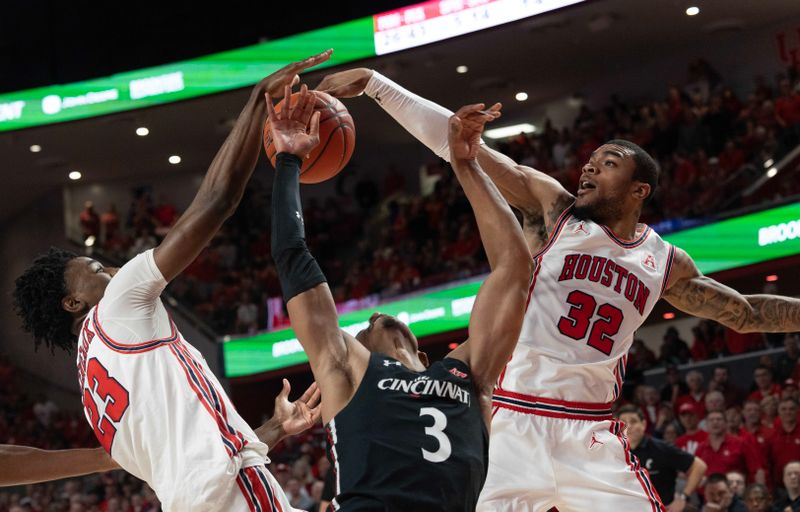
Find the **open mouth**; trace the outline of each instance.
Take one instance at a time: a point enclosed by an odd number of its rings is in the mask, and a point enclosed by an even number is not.
[[[595,189],[596,187],[594,184],[588,181],[581,181],[579,184],[578,191],[578,195],[582,195],[587,193]]]

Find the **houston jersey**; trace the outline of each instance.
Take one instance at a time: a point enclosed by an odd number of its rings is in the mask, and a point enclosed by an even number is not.
[[[261,467],[253,478],[262,493],[273,492],[285,510],[291,510],[280,489],[264,475],[267,449],[237,412],[200,353],[181,336],[158,297],[166,284],[154,261],[152,250],[137,256],[120,269],[110,282],[102,300],[89,312],[79,335],[77,363],[85,415],[102,446],[123,469],[145,481],[154,489],[166,511],[219,511],[231,506],[233,496],[247,491],[253,482],[242,482],[243,468]]]
[[[559,218],[547,243],[534,257],[536,265],[529,298],[519,342],[508,365],[501,375],[495,397],[507,406],[551,408],[556,414],[559,401],[601,404],[614,402],[621,390],[627,356],[634,335],[663,293],[670,272],[675,248],[664,241],[646,225],[638,225],[636,239],[629,241],[619,239],[605,226],[573,216],[569,207]],[[515,404],[515,394],[546,398],[538,405],[524,399]]]
[[[460,360],[449,358],[434,363],[422,373],[409,370],[398,361],[383,354],[372,353],[363,380],[350,402],[327,426],[328,455],[335,472],[337,496],[332,501],[333,509],[345,512],[366,511],[405,512],[464,512],[474,510],[486,476],[488,461],[488,434],[474,387],[469,366]]]

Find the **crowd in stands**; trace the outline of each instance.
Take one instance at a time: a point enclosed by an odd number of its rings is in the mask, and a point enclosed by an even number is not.
[[[547,122],[539,133],[523,134],[501,143],[499,149],[519,162],[555,176],[569,190],[575,190],[583,163],[600,143],[617,137],[632,140],[649,151],[661,165],[661,183],[655,196],[643,213],[643,221],[669,229],[669,220],[699,217],[754,202],[759,194],[744,199],[739,192],[764,174],[764,162],[777,161],[800,141],[800,82],[795,69],[779,75],[774,84],[760,76],[749,94],[740,98],[707,61],[699,60],[690,65],[683,85],[670,85],[661,99],[630,102],[615,96],[603,108],[582,107],[571,127],[557,129]],[[338,179],[337,194],[322,200],[305,200],[305,223],[309,245],[326,273],[337,303],[368,297],[384,298],[487,272],[487,263],[469,204],[453,176],[442,161],[426,165],[420,193],[408,194],[405,178],[393,168],[382,174],[382,184],[371,176],[354,178],[345,171]],[[237,212],[207,250],[171,285],[171,293],[220,334],[246,334],[287,324],[279,299],[281,290],[269,253],[269,206],[267,173],[256,173]],[[124,219],[112,205],[100,215],[89,202],[79,218],[84,237],[93,236],[105,254],[121,262],[158,243],[180,214],[174,205],[164,199],[154,200],[150,187],[136,188]],[[800,192],[800,181],[791,176],[776,178],[775,194],[786,197]],[[714,345],[700,343],[697,350],[717,350]],[[702,332],[700,336],[718,336],[713,332]]]

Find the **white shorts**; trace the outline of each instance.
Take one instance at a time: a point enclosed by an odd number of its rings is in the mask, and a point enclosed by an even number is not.
[[[230,494],[226,503],[220,505],[218,510],[222,511],[241,512],[290,512],[296,510],[291,507],[283,491],[272,475],[264,465],[240,469],[236,483],[238,489]]]
[[[479,499],[477,512],[545,512],[555,506],[559,512],[583,512],[595,510],[629,512],[662,512],[666,510],[650,480],[648,473],[630,453],[622,422],[610,418],[610,408],[596,419],[572,419],[585,417],[587,405],[519,395],[515,405],[495,399],[489,450],[489,468],[486,482]]]

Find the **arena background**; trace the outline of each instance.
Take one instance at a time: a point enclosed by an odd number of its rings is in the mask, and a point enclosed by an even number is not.
[[[314,87],[327,72],[356,66],[373,67],[416,92],[452,109],[476,101],[505,103],[499,127],[530,122],[540,134],[547,120],[557,129],[572,126],[584,107],[599,111],[615,101],[632,104],[665,98],[670,85],[686,86],[688,65],[701,59],[710,64],[743,104],[758,87],[758,77],[778,95],[776,77],[800,61],[800,12],[793,0],[725,0],[681,1],[589,0],[550,12],[411,49],[347,63],[332,60],[334,67],[306,73],[302,80]],[[208,165],[250,91],[245,87],[181,101],[67,122],[4,131],[0,120],[0,173],[4,181],[0,206],[0,350],[16,374],[18,388],[29,396],[43,394],[63,410],[80,410],[73,357],[33,350],[33,344],[10,309],[13,280],[37,253],[53,244],[106,257],[102,247],[86,247],[79,218],[87,200],[102,214],[114,202],[124,218],[133,193],[144,188],[157,204],[163,198],[181,212],[188,205]],[[102,6],[88,1],[72,5],[41,1],[6,3],[0,9],[5,24],[0,36],[0,104],[10,100],[16,91],[83,81],[190,59],[260,43],[407,6],[404,2],[351,2],[306,8],[295,4],[228,2],[215,13],[191,3]],[[302,189],[305,203],[353,194],[357,184],[368,179],[381,184],[389,177],[401,181],[400,202],[420,193],[437,160],[369,99],[358,98],[345,102],[356,122],[357,146],[351,163],[336,180]],[[796,202],[787,183],[796,181],[800,157],[788,150],[788,157],[744,173],[719,209],[702,215],[702,224]],[[297,391],[312,380],[306,365],[301,364],[224,380],[244,417],[253,424],[269,413],[282,376],[289,375]],[[765,262],[726,269],[713,276],[745,293],[760,293],[767,284],[785,295],[798,296],[800,286],[794,270],[800,262],[799,248]],[[188,303],[171,299],[168,304],[186,338],[202,351],[219,377],[224,374],[222,344],[243,334],[219,331]],[[658,355],[666,328],[675,326],[683,339],[691,341],[697,320],[687,318],[662,302],[637,336]],[[782,352],[781,341],[764,344],[760,351],[725,357],[741,386],[749,390],[753,368],[763,354],[776,356]],[[465,336],[462,328],[421,338],[421,344],[437,359]],[[262,157],[254,181],[271,183],[271,167]],[[646,371],[647,382],[662,385],[663,364]],[[691,218],[657,225],[666,231],[692,224]],[[709,372],[719,359],[683,365]],[[701,7],[698,16],[686,16],[689,5]],[[150,129],[147,137],[136,136],[138,126]],[[674,186],[667,193],[677,196],[688,192]],[[67,174],[79,170],[83,177],[73,182]],[[180,155],[180,164],[169,164],[168,156]],[[774,165],[778,175],[768,180],[765,175]],[[384,214],[390,201],[380,197]],[[515,98],[521,92],[527,93],[524,102]],[[320,39],[318,51],[330,46]]]

